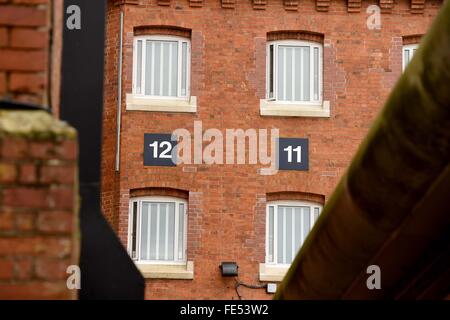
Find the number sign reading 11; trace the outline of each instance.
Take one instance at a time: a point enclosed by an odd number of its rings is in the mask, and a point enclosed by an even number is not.
[[[305,171],[309,170],[309,160],[308,139],[304,138],[279,138],[278,143],[279,146],[278,151],[278,170],[294,170]]]
[[[176,166],[176,141],[171,140],[171,134],[144,134],[144,166]]]

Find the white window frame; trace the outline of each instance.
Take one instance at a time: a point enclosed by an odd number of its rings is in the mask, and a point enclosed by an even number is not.
[[[127,248],[130,256],[136,263],[143,264],[168,265],[185,265],[187,262],[187,223],[188,225],[187,216],[187,210],[188,202],[185,200],[180,198],[164,196],[146,196],[144,197],[136,197],[130,198],[129,208],[128,231],[128,235]],[[176,255],[174,254],[174,260],[140,260],[140,241],[139,237],[141,232],[142,216],[141,214],[142,210],[142,202],[165,203],[175,203],[175,225],[174,230],[175,234],[174,243],[174,252],[179,253],[178,241],[179,227],[178,229],[179,221],[179,213],[184,215],[183,222],[184,220],[183,241],[182,258],[175,258]],[[137,219],[136,244],[136,256],[132,257],[132,238],[133,216],[133,203],[137,202]],[[184,204],[184,213],[180,213],[179,210],[180,204]]]
[[[289,105],[305,105],[309,106],[314,105],[322,105],[323,101],[323,46],[321,43],[301,40],[278,40],[274,41],[268,41],[266,47],[266,101],[276,101],[277,103]],[[295,100],[297,101],[287,101],[278,99],[278,46],[284,46],[303,47],[307,46],[310,47],[310,70],[312,70],[310,73],[310,95],[311,99],[307,101]],[[318,48],[318,54],[319,58],[318,65],[318,99],[314,99],[314,58],[313,56],[314,48]],[[273,55],[274,53],[273,62],[273,89],[274,96],[273,98],[269,97],[270,75],[270,46],[274,45]]]
[[[266,208],[266,239],[265,248],[266,246],[265,255],[265,264],[280,267],[289,267],[291,264],[279,263],[277,262],[278,254],[277,237],[278,233],[277,222],[278,208],[279,206],[300,207],[310,207],[310,221],[312,221],[310,228],[310,230],[312,229],[317,220],[314,216],[315,216],[315,208],[319,208],[319,217],[323,208],[323,205],[318,203],[308,201],[286,200],[281,200],[277,201],[272,201],[267,203]],[[269,213],[270,207],[274,207],[274,222],[273,245],[273,261],[270,261],[269,256]],[[301,232],[303,233],[303,226],[302,224]],[[296,251],[293,256],[295,260]],[[303,242],[299,249],[299,251],[303,244]],[[305,240],[308,235],[305,235]]]
[[[403,45],[402,52],[402,70],[404,71],[406,68],[408,64],[405,59],[405,53],[408,52],[409,54],[409,62],[410,62],[419,46],[420,45],[416,43],[414,44]]]
[[[191,43],[190,39],[178,36],[158,35],[146,35],[144,36],[135,36],[133,46],[133,79],[132,92],[134,97],[139,98],[158,100],[189,100],[190,96],[191,62]],[[145,90],[146,48],[146,47],[146,40],[161,41],[174,41],[178,42],[178,73],[177,92],[177,96],[168,96],[146,95]],[[181,95],[182,59],[182,44],[187,42],[186,73],[186,95]],[[141,69],[141,93],[137,93],[137,49],[138,41],[142,41],[142,53],[141,60],[142,58]]]

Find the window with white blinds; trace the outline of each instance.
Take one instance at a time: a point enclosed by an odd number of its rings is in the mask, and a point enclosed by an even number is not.
[[[416,51],[418,47],[418,44],[411,44],[409,45],[404,45],[403,48],[403,70],[405,70],[407,66],[412,59],[412,58]]]
[[[145,198],[135,198],[130,201],[129,234],[128,248],[131,256],[134,260],[153,262],[185,262],[186,238],[186,215],[187,203],[183,200],[175,198],[165,197],[147,197]]]
[[[166,36],[141,36],[135,37],[134,44],[134,58],[133,93],[137,95],[152,97],[178,98],[188,97],[189,93],[189,81],[190,43],[188,39],[178,37]]]
[[[318,43],[304,41],[290,40],[277,41],[269,42],[267,46],[267,99],[272,100],[290,103],[320,103],[322,92],[322,45]]]
[[[266,263],[273,264],[291,264],[300,248],[304,242],[309,232],[317,220],[322,209],[322,205],[308,202],[290,201],[277,201],[275,202],[270,202],[267,207],[266,234]]]

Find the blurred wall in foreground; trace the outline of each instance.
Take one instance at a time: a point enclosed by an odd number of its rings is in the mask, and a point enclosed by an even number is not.
[[[78,265],[79,248],[77,179],[77,144],[76,131],[63,122],[56,119],[44,111],[8,111],[0,109],[0,299],[76,299],[77,290],[69,290],[66,284],[69,275],[66,270],[72,265]]]

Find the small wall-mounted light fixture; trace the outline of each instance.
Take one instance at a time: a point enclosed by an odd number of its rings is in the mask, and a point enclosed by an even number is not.
[[[227,277],[231,277],[238,276],[238,266],[236,262],[222,262],[220,266],[220,268],[222,272],[222,276]]]

